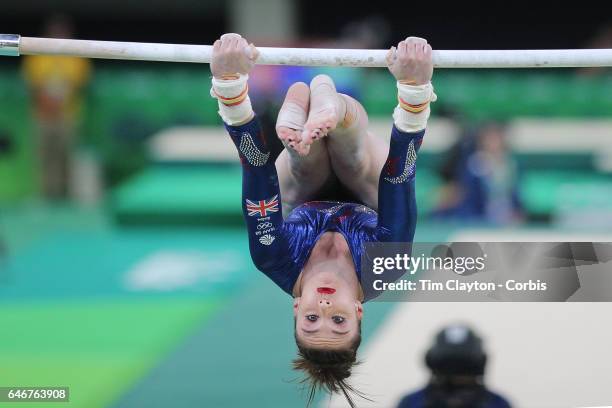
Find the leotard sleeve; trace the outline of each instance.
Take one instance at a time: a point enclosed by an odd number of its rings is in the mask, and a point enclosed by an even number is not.
[[[278,177],[273,157],[269,145],[257,119],[255,116],[251,121],[243,125],[235,126],[225,125],[228,132],[238,151],[242,167],[242,209],[248,232],[250,255],[256,267],[274,281],[286,291],[288,290],[288,283],[292,278],[292,270],[293,260],[291,256],[289,234],[284,230],[284,226]]]
[[[415,175],[417,154],[419,150],[424,136],[425,130],[412,133],[402,132],[394,125],[392,131],[388,158],[381,172],[379,180],[378,201],[379,206],[378,217],[378,223],[376,229],[376,237],[378,241],[387,242],[412,242],[415,231],[417,212],[415,193]]]

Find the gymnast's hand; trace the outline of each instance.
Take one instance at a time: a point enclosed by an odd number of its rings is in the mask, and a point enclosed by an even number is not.
[[[247,41],[238,34],[229,33],[223,34],[219,40],[215,41],[212,54],[211,69],[213,76],[218,79],[228,79],[236,77],[240,74],[247,75],[254,65],[259,53],[253,44],[248,44]]]
[[[430,82],[433,74],[432,49],[425,39],[417,37],[409,37],[405,40],[399,42],[397,48],[392,46],[387,54],[386,59],[389,71],[393,74],[397,81],[410,85],[423,85]]]

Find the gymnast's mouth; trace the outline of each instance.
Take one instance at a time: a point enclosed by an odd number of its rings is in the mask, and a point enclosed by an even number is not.
[[[325,294],[333,294],[337,291],[333,288],[325,287],[318,287],[317,290],[318,293]]]

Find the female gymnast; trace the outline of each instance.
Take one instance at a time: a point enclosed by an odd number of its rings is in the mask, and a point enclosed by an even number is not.
[[[436,99],[431,82],[433,68],[430,45],[422,38],[410,37],[390,49],[387,55],[388,68],[397,81],[399,103],[393,113],[394,123],[389,144],[367,132],[368,118],[361,104],[349,96],[337,93],[333,82],[327,75],[316,76],[309,85],[297,82],[289,88],[277,119],[276,132],[286,148],[276,158],[272,155],[268,135],[263,134],[248,97],[248,75],[258,56],[258,50],[237,34],[225,34],[214,43],[211,67],[213,75],[211,93],[219,101],[219,113],[238,151],[243,171],[243,212],[248,231],[250,252],[254,265],[292,297],[298,358],[292,363],[295,369],[304,371],[310,384],[309,405],[318,389],[343,393],[352,407],[351,392],[361,395],[348,382],[361,339],[362,304],[375,296],[362,288],[360,267],[363,242],[412,242],[416,221],[416,206],[414,190],[415,163],[430,112],[429,103]],[[335,193],[343,189],[348,190],[355,202],[341,202]]]

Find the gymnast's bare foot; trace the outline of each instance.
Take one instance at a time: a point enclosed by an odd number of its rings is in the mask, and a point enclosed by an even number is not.
[[[339,119],[344,117],[346,107],[338,93],[332,80],[328,75],[318,75],[311,81],[310,88],[310,108],[307,120],[302,133],[302,143],[307,146],[320,139],[326,136],[337,127]]]
[[[294,151],[301,156],[307,155],[311,146],[303,144],[302,135],[309,108],[310,92],[309,86],[302,82],[298,82],[291,85],[287,92],[286,96],[277,118],[276,131],[279,138],[287,149]]]

